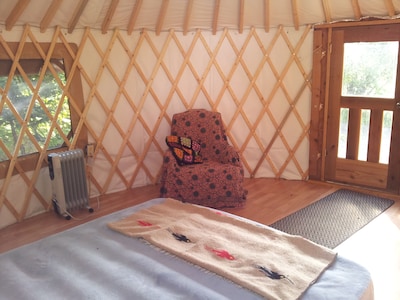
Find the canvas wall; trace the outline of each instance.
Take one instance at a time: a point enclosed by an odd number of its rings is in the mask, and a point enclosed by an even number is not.
[[[164,139],[169,132],[172,115],[190,108],[204,108],[221,112],[228,134],[229,142],[239,150],[247,177],[267,177],[300,180],[307,179],[309,142],[308,137],[310,118],[312,57],[312,27],[303,27],[299,29],[280,27],[266,32],[261,29],[246,30],[241,34],[234,30],[221,31],[214,35],[207,31],[188,32],[185,36],[180,32],[165,32],[158,35],[150,31],[136,31],[129,35],[124,31],[110,31],[104,35],[99,30],[83,29],[76,30],[71,34],[57,28],[41,33],[37,27],[14,27],[11,32],[1,28],[0,37],[1,42],[50,42],[55,39],[59,42],[76,43],[79,49],[78,65],[86,75],[82,79],[85,102],[85,122],[90,128],[89,141],[96,144],[95,156],[88,161],[91,197],[158,182],[163,152],[167,149]],[[16,175],[1,180],[0,219],[0,228],[49,209],[51,186],[47,169],[38,170],[39,176],[31,176],[34,172],[25,174],[28,179]]]

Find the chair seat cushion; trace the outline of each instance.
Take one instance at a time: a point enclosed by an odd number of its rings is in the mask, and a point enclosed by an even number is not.
[[[241,168],[237,166],[229,164],[223,164],[212,161],[207,161],[199,165],[190,165],[180,166],[176,163],[174,168],[169,168],[163,176],[163,186],[161,192],[162,197],[168,197],[183,201],[207,206],[216,208],[233,207],[240,207],[244,205],[246,197],[246,191],[237,183],[243,181],[243,172]]]

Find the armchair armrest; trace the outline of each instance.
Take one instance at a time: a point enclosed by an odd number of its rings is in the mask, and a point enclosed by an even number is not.
[[[223,142],[220,142],[216,148],[217,149],[210,158],[215,161],[225,164],[229,164],[242,167],[242,163],[241,163],[239,154],[234,147],[227,143]]]

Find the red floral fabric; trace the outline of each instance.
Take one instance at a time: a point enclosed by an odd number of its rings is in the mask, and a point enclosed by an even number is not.
[[[165,151],[164,158],[160,192],[161,197],[168,197],[183,201],[215,208],[234,207],[241,207],[245,204],[247,192],[243,187],[244,174],[242,165],[238,154],[231,145],[228,144],[220,113],[208,111],[203,109],[194,109],[181,113],[175,114],[172,121],[171,132],[172,136],[186,137],[201,144],[201,149],[202,163],[198,164],[180,165],[175,158],[171,150]]]

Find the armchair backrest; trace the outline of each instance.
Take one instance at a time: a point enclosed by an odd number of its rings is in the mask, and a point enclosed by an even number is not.
[[[203,109],[191,109],[187,111],[173,115],[171,130],[171,135],[183,136],[199,142],[201,145],[201,154],[204,159],[213,159],[217,153],[215,153],[215,149],[219,149],[221,147],[215,147],[215,145],[227,144],[227,139],[225,129],[222,122],[221,114],[218,112],[214,112]]]

